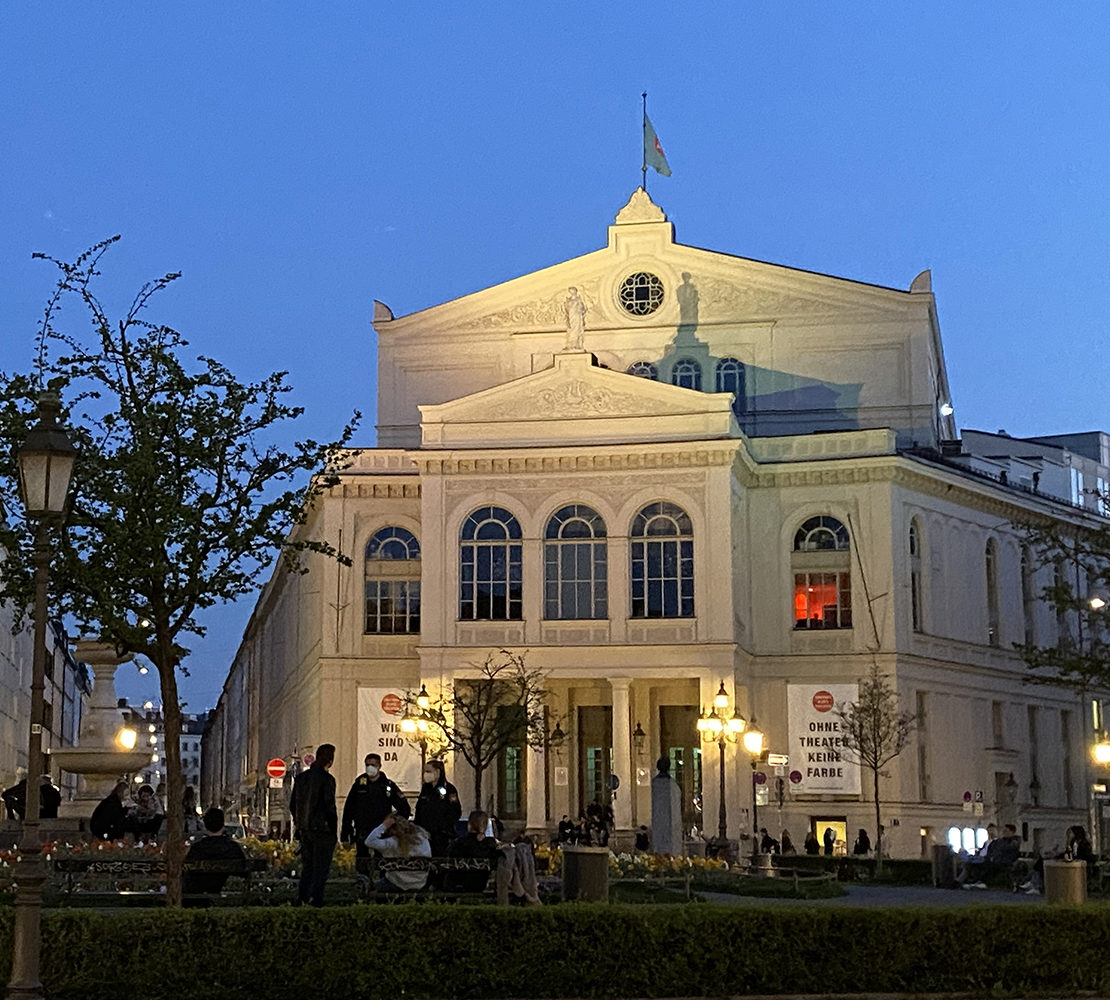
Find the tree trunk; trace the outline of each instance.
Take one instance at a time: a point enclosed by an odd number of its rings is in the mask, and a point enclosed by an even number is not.
[[[482,809],[482,789],[484,768],[480,767],[474,767],[474,797],[472,809]]]
[[[882,874],[883,857],[882,850],[882,837],[881,812],[879,794],[879,768],[873,768],[874,792],[875,814],[876,823],[875,827],[876,835],[876,856],[875,873],[877,876]]]
[[[155,664],[159,674],[163,706],[164,744],[160,751],[166,770],[166,796],[164,854],[166,869],[167,906],[180,908],[182,901],[182,866],[185,854],[183,803],[184,781],[180,756],[180,737],[182,726],[182,715],[176,680],[177,664],[169,638],[159,640],[161,662]]]

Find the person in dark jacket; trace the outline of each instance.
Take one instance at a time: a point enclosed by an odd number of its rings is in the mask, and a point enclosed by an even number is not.
[[[302,869],[298,895],[298,906],[307,903],[317,907],[323,905],[324,890],[338,838],[338,820],[336,802],[336,781],[329,772],[334,762],[335,746],[330,744],[322,744],[317,749],[313,764],[295,778],[290,804],[290,809],[300,847],[300,858]]]
[[[370,851],[363,841],[392,811],[405,818],[410,818],[411,810],[407,800],[396,784],[382,774],[380,754],[370,753],[365,756],[365,773],[356,779],[348,793],[344,807],[341,825],[341,840],[345,843],[355,842],[357,857],[370,857]]]
[[[819,855],[821,852],[821,844],[813,830],[809,830],[804,841],[804,850],[807,855]]]
[[[96,839],[119,840],[130,828],[129,820],[125,803],[130,799],[130,790],[127,782],[119,781],[112,792],[95,807],[90,822],[90,831]]]
[[[853,846],[853,855],[862,856],[869,854],[871,850],[871,843],[868,835],[865,829],[860,828],[856,840]]]
[[[228,836],[225,829],[225,815],[222,809],[213,807],[205,812],[202,820],[206,833],[191,845],[186,856],[186,861],[245,861],[246,857],[242,847]],[[226,872],[185,871],[183,878],[183,894],[215,893],[221,892],[229,876]]]
[[[453,858],[482,860],[490,864],[490,869],[452,870],[445,873],[444,888],[450,891],[479,893],[484,891],[487,885],[490,871],[495,870],[501,852],[494,837],[485,836],[490,819],[484,811],[474,810],[469,814],[466,835],[453,841],[449,848],[449,857]]]
[[[416,804],[415,823],[429,833],[433,857],[446,857],[450,842],[454,839],[455,825],[461,815],[461,806],[456,787],[447,780],[443,761],[431,760],[424,766],[423,777],[424,781]]]
[[[62,795],[48,774],[40,776],[40,795],[39,818],[57,818]],[[26,811],[27,781],[25,777],[15,785],[3,791],[1,796],[7,809],[9,819],[23,819]]]

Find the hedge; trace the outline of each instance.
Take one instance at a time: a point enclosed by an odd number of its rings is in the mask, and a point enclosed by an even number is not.
[[[382,998],[735,996],[744,994],[892,992],[1105,991],[1110,988],[1110,908],[986,907],[953,910],[764,908],[755,907],[572,905],[534,909],[408,903],[392,906],[102,913],[82,911],[44,913],[43,980],[51,1000],[190,1000]],[[12,912],[0,913],[0,973],[6,982],[10,971]]]

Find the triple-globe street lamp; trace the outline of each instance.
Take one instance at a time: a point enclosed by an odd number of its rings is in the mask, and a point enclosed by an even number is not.
[[[697,721],[696,726],[702,740],[707,743],[716,742],[719,749],[719,808],[717,836],[709,843],[720,853],[727,853],[729,845],[727,834],[727,812],[725,788],[725,744],[741,742],[747,752],[757,755],[762,752],[763,734],[751,724],[735,709],[729,714],[729,696],[722,681],[713,701],[712,710],[704,711]]]
[[[38,406],[39,419],[18,452],[21,497],[27,518],[36,522],[33,555],[35,594],[33,613],[33,642],[30,727],[29,725],[26,801],[20,850],[21,860],[15,909],[11,976],[6,995],[9,1000],[41,1000],[43,993],[40,979],[42,886],[45,876],[39,832],[40,778],[43,768],[43,731],[49,574],[52,551],[49,530],[64,521],[76,449],[63,428],[57,424],[61,408],[58,395],[48,392],[41,395]]]
[[[400,724],[402,733],[411,741],[416,743],[420,746],[421,754],[421,766],[422,772],[427,760],[427,751],[430,740],[429,725],[425,714],[430,706],[431,701],[425,686],[422,682],[421,688],[416,698],[416,703],[420,714],[413,714],[410,710],[402,719]]]

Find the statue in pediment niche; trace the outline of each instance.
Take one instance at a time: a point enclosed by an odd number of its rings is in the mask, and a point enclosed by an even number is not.
[[[564,303],[567,334],[564,350],[569,351],[584,351],[583,342],[587,306],[576,287],[572,286],[568,290],[568,294]]]

